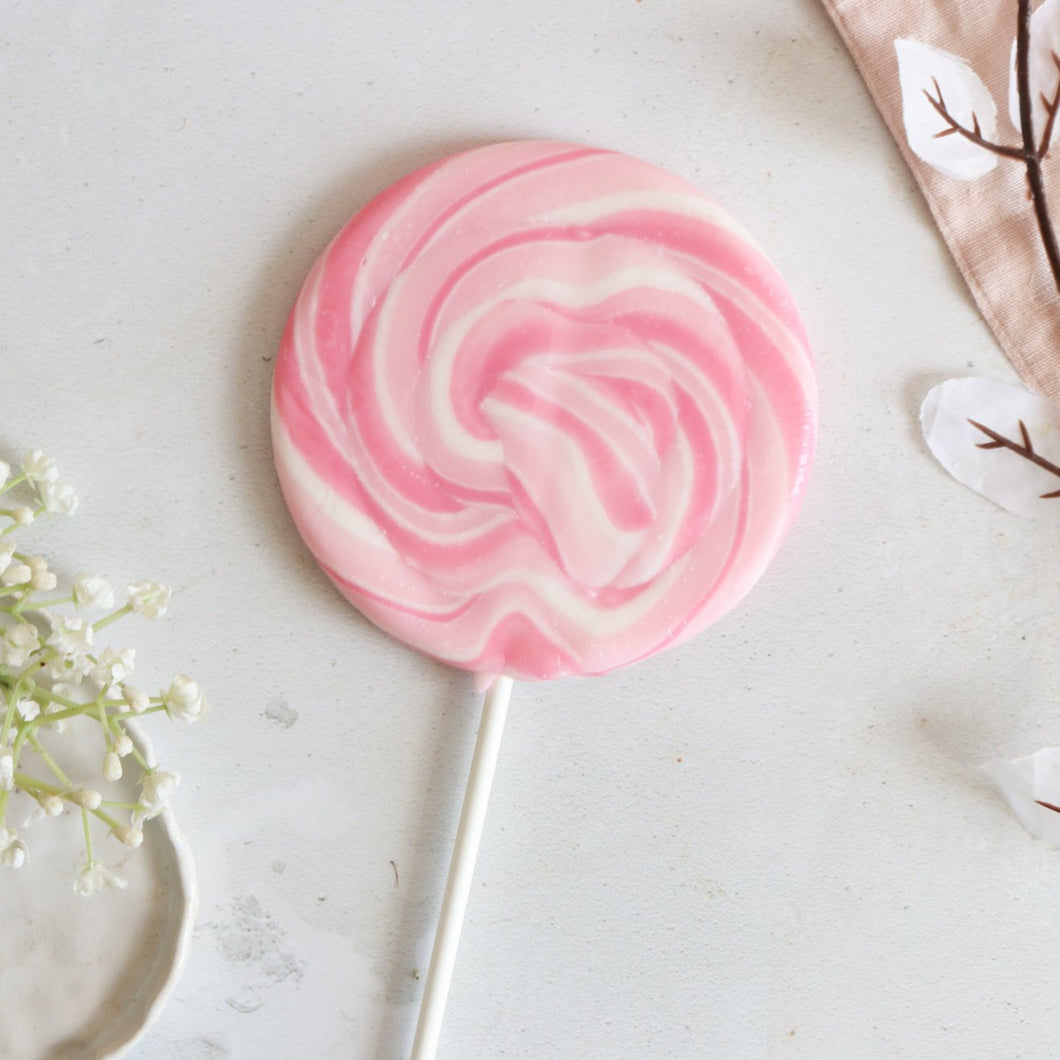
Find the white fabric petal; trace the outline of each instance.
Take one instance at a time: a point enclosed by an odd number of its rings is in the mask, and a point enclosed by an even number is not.
[[[957,179],[970,180],[980,177],[994,169],[998,162],[998,155],[957,132],[947,133],[948,125],[928,98],[928,94],[937,99],[940,95],[949,115],[964,128],[971,130],[978,124],[980,134],[986,141],[995,142],[997,130],[997,106],[991,93],[964,59],[915,40],[900,37],[895,43],[899,72],[905,130],[910,147],[921,159],[947,175]]]
[[[1060,489],[1060,476],[1041,464],[1054,465],[1060,470],[1060,407],[1018,385],[985,378],[952,379],[930,390],[921,408],[921,424],[927,443],[938,460],[956,479],[1006,509],[1021,515],[1060,519],[1060,497],[1042,499],[1044,494]],[[1020,452],[997,442],[984,428],[1024,451]]]
[[[1060,846],[1060,748],[1045,748],[1030,756],[1008,761],[994,761],[984,765],[983,770],[996,785],[1027,830],[1033,835],[1053,845]]]

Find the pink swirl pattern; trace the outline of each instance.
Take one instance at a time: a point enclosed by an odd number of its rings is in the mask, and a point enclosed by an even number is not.
[[[468,151],[418,171],[379,195],[338,234],[311,271],[291,314],[278,358],[273,391],[273,446],[285,499],[309,548],[345,596],[382,629],[437,659],[480,673],[536,679],[607,672],[684,641],[730,610],[760,577],[785,535],[804,485],[815,439],[815,377],[804,331],[785,284],[755,244],[721,209],[691,185],[644,162],[614,153],[559,143],[513,142]]]

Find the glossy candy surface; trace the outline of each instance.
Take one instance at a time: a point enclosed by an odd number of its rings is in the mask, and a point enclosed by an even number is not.
[[[272,408],[274,451],[286,502],[308,547],[345,596],[382,629],[435,658],[480,673],[539,679],[610,671],[686,640],[731,609],[761,576],[790,525],[811,459],[816,429],[814,371],[792,296],[761,250],[728,215],[693,186],[647,163],[611,152],[559,143],[511,142],[464,152],[414,173],[378,196],[337,235],[309,274],[288,322],[277,363]]]

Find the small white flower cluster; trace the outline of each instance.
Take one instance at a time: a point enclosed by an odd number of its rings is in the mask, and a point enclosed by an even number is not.
[[[7,513],[16,525],[27,525],[44,512],[68,515],[74,514],[79,502],[72,488],[68,485],[59,481],[59,473],[54,460],[46,456],[38,449],[32,449],[23,460],[21,473],[14,475],[9,463],[0,460],[0,487],[9,488],[22,482],[30,483],[34,488],[34,504],[17,505]]]
[[[128,884],[94,856],[91,831],[94,822],[127,848],[142,844],[144,822],[163,812],[180,780],[179,774],[150,766],[125,728],[130,717],[161,713],[188,722],[196,721],[206,710],[205,694],[195,681],[181,673],[155,696],[129,683],[135,660],[134,648],[96,647],[96,635],[129,613],[155,620],[167,611],[171,588],[146,581],[129,586],[126,602],[116,608],[115,590],[101,577],[84,573],[75,578],[68,594],[45,599],[38,595],[56,593],[59,579],[42,556],[24,554],[16,548],[14,533],[44,513],[73,514],[79,502],[70,487],[60,482],[55,461],[36,449],[27,454],[18,473],[0,460],[0,695],[0,867],[20,868],[28,858],[27,845],[7,823],[14,797],[33,799],[37,816],[58,816],[70,810],[83,816],[87,860],[73,886],[78,895],[91,895],[106,887],[123,888]],[[75,783],[62,768],[56,739],[74,717],[97,722],[104,746],[98,779],[88,783]],[[121,781],[130,762],[139,773],[138,802],[106,798],[102,782]],[[93,621],[87,612],[110,612]],[[71,604],[76,613],[57,610]]]

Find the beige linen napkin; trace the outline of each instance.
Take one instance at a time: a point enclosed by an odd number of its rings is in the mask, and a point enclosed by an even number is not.
[[[1045,249],[1049,227],[1040,216],[1042,202],[1060,226],[1060,162],[1044,151],[1052,141],[1052,116],[1060,96],[1060,0],[1046,0],[1030,14],[1030,0],[823,0],[855,59],[880,110],[921,187],[937,223],[982,312],[1012,362],[1027,383],[1053,399],[1060,399],[1060,284]],[[1025,55],[1025,97],[1033,102],[1021,110],[1017,54]],[[1040,171],[1038,194],[1032,197],[1030,169]],[[1016,45],[1021,16],[1025,21],[1022,52]]]

